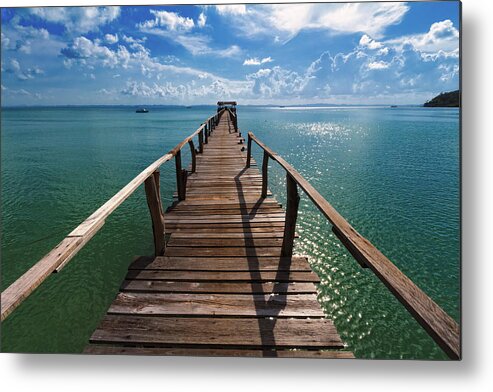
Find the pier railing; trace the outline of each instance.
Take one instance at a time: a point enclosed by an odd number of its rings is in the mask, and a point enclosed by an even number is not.
[[[262,197],[267,197],[268,169],[269,158],[277,162],[286,172],[286,179],[287,197],[285,226],[281,254],[288,257],[292,256],[299,202],[298,187],[302,189],[320,211],[331,223],[333,232],[351,254],[362,267],[369,267],[443,350],[451,359],[459,359],[461,354],[460,333],[459,325],[438,305],[416,285],[373,245],[353,228],[317,190],[287,162],[280,156],[258,139],[252,132],[248,132],[246,167],[250,167],[252,147],[252,140],[263,150],[262,175]]]
[[[186,181],[188,173],[182,166],[181,151],[184,146],[189,145],[191,154],[191,173],[196,170],[196,154],[203,152],[203,145],[208,143],[208,139],[225,110],[225,108],[207,119],[199,128],[170,151],[151,164],[71,232],[53,249],[6,289],[1,293],[1,317],[2,321],[34,291],[51,273],[61,271],[66,264],[70,261],[103,226],[107,217],[131,195],[138,187],[144,183],[147,202],[151,216],[155,249],[155,255],[163,255],[165,248],[164,216],[160,193],[160,166],[174,158],[175,158],[177,191],[179,200],[184,200],[186,196]],[[198,140],[198,149],[196,149],[193,140],[196,136]]]

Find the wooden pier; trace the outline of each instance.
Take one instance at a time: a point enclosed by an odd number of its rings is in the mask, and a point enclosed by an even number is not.
[[[290,165],[249,132],[246,143],[239,130],[234,102],[220,102],[218,113],[208,119],[189,137],[151,165],[71,233],[51,252],[2,293],[2,320],[52,272],[59,271],[102,226],[107,216],[143,183],[152,220],[155,255],[138,257],[131,264],[119,292],[90,340],[84,352],[96,354],[126,354],[279,357],[352,358],[331,320],[326,318],[317,300],[317,275],[312,272],[306,256],[292,254],[299,200],[298,188],[302,189],[332,224],[334,233],[363,267],[370,267],[450,357],[456,359],[460,357],[460,336],[458,324],[364,238]],[[176,166],[176,201],[164,211],[161,201],[159,167],[173,158]],[[268,188],[268,160],[274,160],[286,170],[287,199],[284,208],[272,195]],[[263,150],[263,160],[260,171],[251,155],[253,141]],[[188,145],[192,160],[189,169],[182,168],[181,153]]]

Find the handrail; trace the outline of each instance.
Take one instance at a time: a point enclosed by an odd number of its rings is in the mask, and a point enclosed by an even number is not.
[[[287,174],[288,198],[288,205],[286,211],[286,228],[283,243],[291,244],[291,253],[294,236],[294,227],[296,220],[296,212],[298,205],[296,201],[297,191],[291,187],[293,182],[301,188],[333,226],[333,231],[346,248],[361,265],[369,267],[444,351],[451,359],[459,359],[461,355],[460,326],[448,314],[416,285],[373,245],[353,228],[317,190],[287,162],[280,156],[259,140],[253,133],[249,131],[248,136],[247,162],[246,166],[250,167],[251,145],[252,140],[264,150],[264,162],[263,167],[267,168],[267,162],[269,157],[280,164]],[[267,187],[267,169],[263,173],[263,189]],[[289,207],[290,200],[293,207]]]
[[[158,233],[155,224],[161,218],[154,215],[155,211],[162,211],[161,201],[159,197],[159,170],[160,166],[175,157],[177,162],[177,183],[179,192],[183,185],[180,181],[183,177],[183,171],[187,171],[181,168],[181,150],[187,143],[193,145],[193,138],[199,134],[200,151],[202,151],[202,144],[208,137],[224,110],[209,117],[196,131],[186,138],[175,147],[150,165],[73,230],[54,248],[20,277],[1,293],[1,317],[2,321],[34,291],[51,273],[60,271],[101,228],[104,224],[107,217],[131,195],[141,185],[146,181],[146,194],[153,224],[156,251],[163,246],[157,243],[160,237],[159,243],[163,241],[164,231]],[[152,183],[147,186],[150,179]],[[192,159],[196,158],[193,153]]]

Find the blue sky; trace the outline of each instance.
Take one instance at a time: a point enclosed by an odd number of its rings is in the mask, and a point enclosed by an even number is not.
[[[235,99],[244,104],[296,104],[315,103],[358,104],[421,103],[442,91],[457,89],[459,85],[459,3],[441,1],[437,2],[408,2],[195,6],[146,6],[2,8],[1,59],[1,84],[2,106],[20,105],[101,104],[210,104],[220,99]]]

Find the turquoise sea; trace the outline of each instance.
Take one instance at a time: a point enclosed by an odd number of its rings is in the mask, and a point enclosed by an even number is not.
[[[460,215],[459,110],[410,107],[351,107],[305,108],[245,107],[239,106],[239,126],[244,134],[250,130],[299,170],[340,213],[455,319],[460,320]],[[3,290],[58,243],[62,238],[149,164],[194,131],[216,108],[203,106],[190,108],[168,107],[152,108],[149,114],[136,114],[132,107],[10,108],[1,112],[1,281]],[[60,273],[49,277],[1,326],[2,352],[80,352],[114,297],[133,256],[153,253],[152,230],[144,193],[142,187],[106,220],[106,225]],[[300,234],[296,252],[310,255],[314,269],[322,278],[319,299],[328,316],[334,320],[341,336],[358,358],[393,358],[446,359],[440,349],[369,269],[362,269],[332,234],[331,227],[306,196],[302,195],[297,230]],[[285,174],[275,162],[270,164],[269,188],[284,205],[285,198]],[[161,173],[163,203],[170,204],[174,189],[174,164],[164,164]],[[262,157],[258,148],[253,151],[259,163]]]

